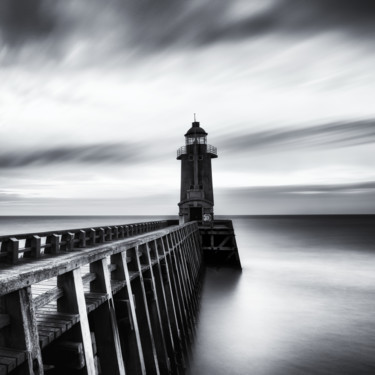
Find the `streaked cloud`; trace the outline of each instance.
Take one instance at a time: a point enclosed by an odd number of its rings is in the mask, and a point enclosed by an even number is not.
[[[128,162],[137,163],[142,156],[138,151],[142,148],[135,144],[130,144],[125,143],[121,144],[104,144],[88,145],[66,146],[58,146],[51,148],[29,150],[23,149],[11,152],[11,151],[0,150],[0,169],[18,168],[32,166],[47,166],[65,163],[68,164],[91,164],[91,165],[108,163],[123,164]]]
[[[34,49],[48,56],[65,58],[64,54],[72,49],[89,51],[97,58],[101,57],[97,52],[130,57],[135,54],[139,59],[141,55],[157,54],[174,50],[200,48],[219,43],[230,43],[272,34],[295,39],[329,31],[339,31],[353,37],[371,37],[375,32],[375,9],[374,2],[370,0],[363,0],[355,2],[351,0],[308,0],[301,1],[291,0],[237,0],[229,2],[224,0],[195,0],[187,2],[170,0],[149,1],[111,0],[105,2],[98,0],[83,0],[79,2],[71,0],[2,0],[0,8],[0,29],[2,42],[11,49],[18,49],[29,43],[34,43]],[[34,42],[45,44],[48,49],[37,47]],[[86,63],[94,63],[94,60],[86,59]]]
[[[239,194],[241,195],[261,192],[265,194],[341,194],[347,194],[367,192],[375,193],[375,181],[367,181],[369,182],[338,184],[328,184],[294,185],[263,186],[256,186],[225,188],[218,189],[223,193],[228,194]]]
[[[306,215],[317,214],[373,214],[375,210],[375,181],[370,181],[365,183],[353,184],[309,185],[251,187],[237,188],[221,188],[216,190],[216,202],[215,212],[218,214],[237,214],[248,215],[249,213],[255,215],[294,214]]]
[[[375,143],[375,119],[346,122],[336,122],[312,126],[294,127],[279,127],[273,130],[267,130],[254,132],[234,137],[230,135],[226,136],[222,148],[226,150],[246,152],[256,152],[260,149],[267,149],[272,148],[272,150],[298,148],[334,148],[349,147]]]

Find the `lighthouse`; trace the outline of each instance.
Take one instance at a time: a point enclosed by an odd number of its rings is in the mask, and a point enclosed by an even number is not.
[[[217,150],[214,146],[207,144],[207,133],[196,120],[195,116],[191,127],[185,135],[185,145],[181,147],[177,150],[177,160],[181,160],[181,186],[179,208],[179,212],[180,224],[192,221],[212,222],[214,213],[214,199],[213,188],[211,159],[217,158]]]

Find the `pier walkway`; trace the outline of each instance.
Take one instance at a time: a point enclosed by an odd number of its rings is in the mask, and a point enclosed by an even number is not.
[[[136,374],[182,374],[185,368],[189,347],[194,330],[202,265],[202,249],[198,222],[193,222],[178,226],[171,220],[128,225],[26,234],[0,237],[1,248],[0,257],[0,375],[11,374],[105,374],[109,375]]]

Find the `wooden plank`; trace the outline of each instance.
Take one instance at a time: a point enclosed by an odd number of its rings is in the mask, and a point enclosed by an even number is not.
[[[52,301],[56,300],[61,297],[63,296],[63,290],[60,288],[58,288],[57,287],[44,293],[39,295],[38,297],[34,298],[34,302],[35,306],[37,309],[46,305]]]
[[[43,344],[42,348],[44,348],[46,344],[47,345],[50,344],[55,338],[55,332],[52,330],[45,329],[39,328],[38,331],[39,336],[43,336],[44,337]]]
[[[77,314],[65,314],[61,312],[51,311],[41,311],[39,309],[36,315],[37,319],[41,319],[46,318],[53,319],[70,321],[74,324],[78,322],[79,320],[79,315]]]
[[[95,280],[96,278],[96,274],[94,273],[89,273],[85,274],[82,278],[83,285],[84,284],[86,284]]]
[[[120,291],[121,289],[125,287],[126,283],[127,282],[123,281],[111,280],[111,284],[112,294],[114,295]]]
[[[50,324],[55,325],[62,328],[66,330],[70,329],[75,323],[71,320],[67,320],[57,319],[53,317],[42,317],[38,316],[37,319],[38,324],[42,324],[40,323],[46,324]]]
[[[64,322],[58,321],[54,321],[38,320],[38,329],[41,328],[48,327],[59,330],[57,332],[56,338],[58,337],[69,329],[72,325],[67,324]]]
[[[7,373],[15,369],[17,365],[17,363],[16,359],[7,357],[1,357],[0,355],[0,366],[6,366]]]
[[[5,357],[14,358],[16,361],[17,366],[18,366],[26,360],[26,352],[24,351],[19,351],[17,350],[0,347],[0,357]]]

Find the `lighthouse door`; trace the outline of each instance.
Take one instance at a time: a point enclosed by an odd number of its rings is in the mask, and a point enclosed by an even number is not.
[[[190,221],[202,221],[202,207],[191,207],[190,210]]]

